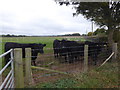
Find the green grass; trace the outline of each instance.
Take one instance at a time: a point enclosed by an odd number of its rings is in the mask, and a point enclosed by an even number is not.
[[[77,80],[76,82],[73,78],[69,79],[71,78],[65,78],[58,80],[52,83],[51,82],[39,84],[33,87],[36,88],[74,88],[74,87],[77,82]]]
[[[117,88],[119,87],[120,89],[118,74],[119,74],[118,71],[118,64],[117,62],[111,63],[107,62],[109,63],[106,63],[103,67],[99,68],[96,68],[86,73],[82,73],[76,74],[71,77],[60,79],[53,82],[44,83],[40,84],[42,83],[35,85],[37,86],[30,87],[33,88]]]

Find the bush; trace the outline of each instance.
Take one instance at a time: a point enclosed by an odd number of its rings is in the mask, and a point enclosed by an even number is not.
[[[93,32],[88,32],[88,36],[92,36],[93,34]]]

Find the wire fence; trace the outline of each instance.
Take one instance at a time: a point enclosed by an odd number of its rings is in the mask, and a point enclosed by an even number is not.
[[[49,51],[50,51],[50,52],[42,54],[38,54],[38,55],[33,54],[34,52],[38,52],[40,53],[40,49],[33,49],[31,50],[32,56],[30,57],[29,58],[34,59],[32,58],[36,58],[33,60],[36,61],[37,66],[40,67],[46,68],[51,70],[55,70],[63,72],[66,72],[70,74],[83,72],[84,66],[84,58],[85,60],[84,53],[85,53],[84,50],[84,45],[80,46],[78,46],[72,47],[74,46],[68,47],[51,48],[44,48],[44,50]],[[89,45],[88,48],[88,59],[89,69],[96,64],[99,65],[105,61],[103,60],[106,60],[111,53],[113,51],[106,46],[108,45],[94,45],[96,46]],[[33,75],[35,82],[39,82],[50,81],[54,80],[54,78],[58,78],[59,80],[59,78],[65,76],[55,72],[50,72],[49,70],[45,71],[47,70],[33,70]],[[57,49],[59,51],[56,53],[53,52]],[[58,54],[57,58],[56,55],[56,54]],[[29,57],[26,57],[24,58],[28,58]],[[17,63],[20,64],[22,63]],[[41,50],[43,50],[42,48]]]
[[[36,62],[38,67],[42,67],[47,68],[53,70],[55,70],[65,72],[69,74],[73,74],[82,73],[84,69],[84,58],[85,60],[84,53],[84,46],[75,46],[77,47],[72,47],[73,50],[68,51],[64,51],[64,50],[68,50],[72,48],[71,47],[57,48],[45,48],[45,50],[49,50],[52,52],[37,55],[37,56],[32,55],[31,58],[34,57],[38,58],[36,60]],[[99,66],[107,59],[112,52],[112,50],[106,45],[102,45],[101,48],[95,48],[92,46],[88,46],[88,66],[89,64],[88,68],[89,70],[93,68],[95,64]],[[64,75],[59,74],[61,73],[52,72],[41,70],[37,71],[39,70],[33,70],[33,77],[36,83],[39,82],[49,82],[59,79],[63,77],[67,77]],[[54,49],[56,49],[60,51],[63,50],[63,52],[59,52],[57,57],[54,56],[56,56],[55,54],[57,53],[54,53]],[[32,49],[32,51],[36,51],[40,49]],[[98,47],[97,45],[96,47]],[[76,49],[77,48],[79,49]]]
[[[48,54],[41,54],[44,56],[41,58],[45,58],[43,57],[47,58],[48,56],[48,58],[52,57],[61,58],[70,59],[70,58],[74,59],[78,59],[79,57],[79,61],[81,59],[85,59],[81,56],[84,56],[84,46],[77,46],[73,47],[69,47],[57,48],[45,48],[45,50],[49,50],[52,52]],[[94,58],[92,59],[97,59],[98,56],[102,56],[100,57],[103,58],[103,59],[107,57],[111,51],[106,45],[104,46],[100,47],[102,48],[96,48],[98,47],[91,48],[94,46],[90,46],[88,50],[88,56]],[[42,55],[38,56],[33,56],[32,54],[32,57],[40,58],[41,56]],[[39,51],[39,49],[32,49],[32,51]],[[58,50],[56,54],[55,51],[55,50]]]

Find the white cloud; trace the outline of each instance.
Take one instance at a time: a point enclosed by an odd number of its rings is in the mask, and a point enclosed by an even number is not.
[[[1,0],[0,3],[0,30],[2,34],[8,34],[6,33],[13,34],[17,34],[34,35],[52,35],[72,33],[77,32],[81,34],[86,32],[86,30],[91,31],[91,22],[87,21],[82,15],[79,15],[79,17],[73,17],[72,14],[75,11],[71,9],[71,6],[64,6],[66,5],[60,6],[53,1],[55,0]]]

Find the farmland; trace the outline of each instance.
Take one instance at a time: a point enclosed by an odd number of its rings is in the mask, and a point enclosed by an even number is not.
[[[85,73],[81,73],[83,68],[83,63],[84,62],[80,61],[73,63],[70,64],[66,63],[60,63],[58,62],[59,58],[57,59],[54,58],[53,53],[53,42],[55,39],[59,39],[60,40],[64,38],[70,40],[72,40],[83,41],[88,40],[83,37],[8,37],[3,37],[2,40],[2,54],[4,51],[4,46],[5,42],[10,42],[27,43],[42,43],[47,45],[44,49],[45,53],[43,55],[39,54],[37,60],[36,60],[38,65],[37,66],[43,67],[48,69],[71,73],[71,75],[65,75],[51,72],[42,70],[32,70],[34,82],[34,85],[28,86],[25,87],[34,88],[92,88],[117,88],[119,87],[118,82],[118,65],[116,60],[114,63],[110,63],[104,64],[106,65],[101,68],[95,68],[99,66],[94,66],[96,67],[89,66],[89,72]]]

